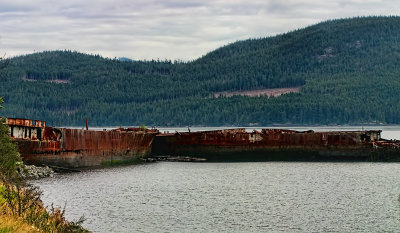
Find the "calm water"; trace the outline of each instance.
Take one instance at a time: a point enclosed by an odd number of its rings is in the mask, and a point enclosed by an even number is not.
[[[95,232],[400,232],[400,203],[398,199],[400,192],[400,163],[284,163],[276,162],[254,163],[178,163],[162,162],[160,163],[90,171],[77,174],[58,175],[54,178],[40,180],[35,182],[44,192],[44,201],[48,206],[51,202],[63,206],[66,201],[67,219],[78,219],[82,214],[89,219],[83,225]]]
[[[309,163],[291,162],[233,163],[182,163],[160,162],[158,163],[86,171],[80,173],[56,175],[55,177],[31,181],[43,190],[43,199],[46,205],[53,203],[60,206],[66,205],[66,215],[69,220],[75,220],[84,215],[87,219],[83,225],[94,232],[400,232],[400,163]],[[400,137],[400,130],[384,130],[395,138]]]

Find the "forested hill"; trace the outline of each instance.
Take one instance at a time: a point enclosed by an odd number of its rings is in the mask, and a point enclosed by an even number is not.
[[[49,51],[11,58],[8,67],[0,72],[0,96],[4,96],[4,108],[0,110],[0,115],[6,116],[47,120],[50,125],[83,125],[86,117],[92,125],[155,125],[162,126],[179,125],[183,126],[200,125],[227,125],[314,124],[369,124],[373,123],[400,124],[400,17],[364,17],[328,21],[277,36],[236,42],[217,49],[196,60],[189,62],[161,61],[137,61],[110,59],[69,51]],[[214,97],[214,93],[279,88],[300,87],[300,92],[287,94],[276,97],[250,97],[244,96]]]

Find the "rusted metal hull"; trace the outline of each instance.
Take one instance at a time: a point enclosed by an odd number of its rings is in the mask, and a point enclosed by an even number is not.
[[[42,140],[22,139],[14,139],[19,144],[19,150],[24,161],[29,164],[42,165],[49,165],[72,168],[85,167],[93,167],[115,162],[127,162],[135,159],[147,157],[150,153],[153,140],[156,134],[155,132],[129,131],[95,131],[79,129],[70,129],[45,127]]]
[[[301,132],[291,130],[271,129],[264,129],[260,131],[246,132],[245,129],[234,129],[211,131],[168,134],[159,134],[157,129],[134,128],[97,131],[89,130],[46,127],[46,122],[26,119],[8,118],[6,123],[10,128],[10,136],[18,143],[20,152],[25,162],[29,164],[42,165],[50,165],[69,168],[94,167],[106,164],[123,163],[150,156],[177,156],[197,158],[204,158],[210,161],[345,161],[400,161],[400,141],[388,141],[380,138],[380,131],[318,132],[309,131]]]
[[[260,132],[255,131],[251,133],[247,132],[243,129],[235,129],[233,130],[225,130],[187,133],[165,134],[161,134],[157,136],[153,143],[152,156],[184,156],[201,158],[205,158],[209,161],[397,161],[400,157],[399,143],[391,142],[384,146],[379,136],[380,132],[374,131],[334,132],[316,132],[310,131],[304,132],[300,132],[288,130],[269,130],[265,129]]]

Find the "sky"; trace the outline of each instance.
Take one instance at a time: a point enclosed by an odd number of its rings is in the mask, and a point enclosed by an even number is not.
[[[196,59],[221,46],[240,40],[272,36],[308,26],[325,20],[360,16],[377,15],[398,15],[400,4],[399,0],[78,0],[59,1],[55,0],[0,0],[0,54],[9,57],[47,50],[62,50],[66,49],[91,54],[99,54],[105,57],[126,57],[137,60],[163,59],[188,61]]]

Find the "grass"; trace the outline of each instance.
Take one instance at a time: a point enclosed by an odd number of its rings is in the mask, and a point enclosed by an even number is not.
[[[81,223],[85,220],[82,218],[76,222],[70,222],[65,219],[64,212],[61,208],[54,208],[53,205],[49,211],[45,208],[41,200],[41,192],[35,187],[26,185],[6,184],[0,184],[0,233],[5,232],[42,232],[46,233],[65,232],[90,232],[81,227]]]
[[[24,222],[23,220],[10,216],[4,215],[0,215],[0,233],[20,233],[24,232],[28,233],[33,232],[41,232],[34,226]]]

